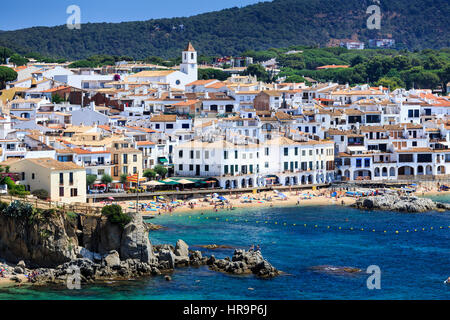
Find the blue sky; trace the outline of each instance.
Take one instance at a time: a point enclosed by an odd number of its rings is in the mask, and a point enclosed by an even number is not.
[[[0,30],[13,30],[36,26],[52,26],[65,24],[68,17],[66,10],[69,5],[78,5],[81,10],[81,22],[115,22],[145,20],[157,18],[188,16],[211,11],[238,6],[238,7],[256,3],[262,0],[146,0],[69,0],[21,0],[19,1],[3,1],[0,5],[0,9],[3,14],[0,20]]]

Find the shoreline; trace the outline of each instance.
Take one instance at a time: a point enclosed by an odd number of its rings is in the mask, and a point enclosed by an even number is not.
[[[224,197],[228,200],[223,206],[220,202],[215,203],[209,198],[205,203],[204,198],[200,197],[184,201],[173,202],[167,199],[152,206],[160,207],[151,211],[142,210],[138,211],[145,217],[156,217],[160,215],[181,214],[205,212],[216,212],[247,208],[265,208],[319,206],[331,206],[335,205],[344,206],[350,206],[356,203],[358,197],[345,196],[345,191],[338,191],[337,197],[331,197],[331,191],[327,189],[313,191],[311,190],[303,192],[284,192],[287,197],[283,200],[276,196],[276,193],[272,191],[264,192],[258,194],[246,193]],[[434,190],[418,190],[411,195],[419,197],[425,196],[436,196],[450,194],[450,192],[445,192]],[[127,201],[113,203],[121,206],[124,211],[135,211],[135,202]],[[150,205],[150,201],[139,201],[140,205]],[[245,196],[249,199],[253,198],[252,202],[244,202]],[[267,197],[272,201],[262,200]]]

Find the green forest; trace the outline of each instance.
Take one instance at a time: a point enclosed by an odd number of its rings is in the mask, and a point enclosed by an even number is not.
[[[319,81],[331,81],[343,84],[348,83],[352,85],[356,84],[369,83],[377,86],[382,85],[393,90],[400,87],[409,89],[413,87],[435,89],[442,87],[446,90],[446,85],[450,80],[450,47],[438,50],[426,49],[419,51],[377,49],[351,50],[339,47],[318,49],[299,46],[294,46],[287,48],[271,49],[263,51],[245,51],[244,55],[253,57],[255,62],[264,61],[275,57],[281,70],[278,75],[273,76],[263,69],[250,66],[254,71],[246,71],[258,76],[261,80],[272,81],[282,77],[286,77],[286,82],[305,82],[304,76]],[[349,68],[326,69],[316,70],[318,66],[333,65],[348,65]],[[290,54],[285,54],[292,49],[301,52]]]
[[[87,23],[82,25],[80,30],[69,30],[65,25],[54,27],[36,27],[14,31],[0,32],[0,46],[7,47],[21,54],[33,53],[56,60],[61,59],[80,60],[96,55],[128,56],[138,60],[154,56],[167,59],[178,55],[188,41],[192,41],[199,53],[206,55],[237,55],[247,50],[266,50],[272,47],[286,47],[292,45],[303,45],[315,47],[323,47],[332,39],[348,39],[354,37],[367,43],[368,39],[392,37],[396,42],[399,49],[421,50],[427,48],[439,49],[449,46],[449,22],[450,4],[448,0],[400,0],[380,1],[382,17],[380,30],[368,30],[366,23],[369,16],[366,11],[369,6],[374,4],[374,0],[275,0],[255,4],[241,8],[236,7],[189,17],[118,23]]]

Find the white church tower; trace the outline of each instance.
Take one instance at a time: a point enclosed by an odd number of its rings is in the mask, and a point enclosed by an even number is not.
[[[197,57],[197,53],[190,41],[187,47],[183,52],[182,55],[182,63],[180,66],[180,71],[188,76],[189,80],[187,83],[189,83],[198,80],[198,72]]]

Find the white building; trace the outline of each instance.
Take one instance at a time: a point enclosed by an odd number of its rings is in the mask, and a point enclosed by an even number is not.
[[[180,71],[172,70],[148,71],[143,71],[135,74],[128,77],[129,80],[140,82],[148,82],[160,84],[169,84],[171,88],[181,89],[184,90],[186,85],[198,80],[198,76],[197,53],[191,43],[189,43],[186,49],[182,53],[182,63],[180,66]]]

